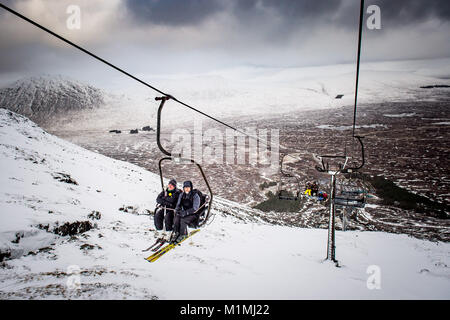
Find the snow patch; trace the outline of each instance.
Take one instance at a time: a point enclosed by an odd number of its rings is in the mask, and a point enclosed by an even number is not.
[[[354,127],[352,126],[342,126],[324,125],[317,125],[316,127],[320,129],[331,130],[336,130],[341,131],[350,130]],[[355,126],[356,129],[365,128],[388,128],[387,125],[381,124],[373,124],[369,125],[359,125]]]
[[[383,114],[383,116],[393,118],[397,118],[412,117],[416,115],[416,113],[404,113],[400,114]]]

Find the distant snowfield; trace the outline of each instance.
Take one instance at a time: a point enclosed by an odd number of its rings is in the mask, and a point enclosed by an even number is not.
[[[283,68],[241,67],[194,75],[141,75],[142,78],[181,100],[215,116],[226,117],[248,116],[258,114],[279,114],[302,111],[308,109],[322,109],[354,104],[356,67],[354,63],[324,66]],[[405,101],[415,100],[419,97],[424,100],[433,98],[435,90],[449,90],[445,89],[424,90],[419,87],[432,84],[450,85],[450,58],[445,59],[375,62],[367,63],[363,61],[361,65],[359,91],[359,104]],[[130,96],[146,98],[148,102],[155,95],[146,89],[137,86],[125,91]],[[171,116],[175,119],[178,111],[189,116],[189,112],[169,102],[165,108],[173,108],[173,114],[166,112],[167,122]],[[344,95],[342,99],[335,99],[340,93]],[[155,110],[158,103],[154,103]]]
[[[254,221],[251,216],[252,209],[220,199],[216,199],[216,208],[231,206],[242,209],[243,221],[215,210],[215,219],[212,224],[184,244],[152,264],[144,260],[146,254],[140,251],[153,242],[153,222],[144,209],[153,209],[159,188],[159,177],[138,167],[91,152],[47,134],[30,121],[0,108],[0,253],[10,252],[11,257],[0,264],[0,299],[235,299],[445,299],[450,299],[450,244],[429,242],[399,235],[376,232],[337,232],[337,257],[343,267],[339,268],[325,261],[327,231],[276,226]],[[96,227],[74,238],[59,236],[36,227],[40,224],[56,225],[79,220],[95,223]],[[68,174],[78,185],[55,180],[56,172]],[[368,290],[367,281],[379,278],[380,289]],[[118,211],[124,205],[134,206],[136,214]],[[90,220],[87,216],[93,211],[99,211],[102,219]],[[80,289],[69,289],[75,278],[80,280]],[[370,275],[367,270],[379,270],[380,274]]]
[[[341,131],[350,130],[354,127],[352,126],[341,126],[323,125],[322,125],[315,126],[320,129],[331,130],[336,130]],[[363,128],[379,128],[379,127],[383,128],[387,128],[387,125],[381,124],[373,124],[369,125],[355,126],[356,129]]]
[[[325,109],[353,105],[354,101],[356,68],[355,64],[341,64],[337,65],[281,68],[248,66],[219,70],[198,74],[184,74],[160,75],[137,74],[140,78],[161,90],[200,110],[217,118],[263,116],[295,113],[313,109]],[[361,63],[359,94],[359,104],[436,100],[436,92],[448,92],[449,88],[423,89],[419,87],[430,85],[450,85],[450,58],[444,59]],[[75,131],[77,135],[82,130],[105,131],[112,129],[128,130],[149,125],[156,127],[156,114],[159,104],[154,98],[160,94],[140,84],[128,81],[123,75],[117,73],[116,77],[109,79],[102,89],[105,105],[101,108],[60,116],[59,122],[52,124],[52,132],[63,131]],[[199,119],[206,120],[204,117],[176,103],[168,101],[163,109],[163,122],[165,126]],[[55,90],[68,84],[64,82],[65,76],[45,81],[49,76],[44,76],[22,82],[25,87],[36,87],[35,79],[44,79],[44,83],[51,83]],[[79,87],[82,92],[87,85],[93,85],[89,83]],[[64,83],[58,87],[58,79]],[[342,99],[335,99],[339,95],[343,95]],[[12,87],[14,92],[19,89]]]
[[[393,118],[397,118],[412,117],[416,115],[416,113],[404,113],[400,114],[383,114],[383,116]]]

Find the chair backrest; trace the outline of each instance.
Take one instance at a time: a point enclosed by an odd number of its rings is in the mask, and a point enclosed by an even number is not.
[[[200,223],[204,220],[204,216],[207,208],[208,200],[208,196],[204,194],[199,190],[198,189],[194,189],[191,191],[199,195],[200,201],[200,206],[199,208],[195,214],[198,218],[190,224],[189,223],[189,227],[194,228],[198,228]]]
[[[195,193],[199,196],[200,200],[200,205],[199,209],[197,213],[199,216],[204,213],[205,209],[205,204],[207,201],[207,195],[203,194],[200,190],[196,189],[193,189],[194,195]]]

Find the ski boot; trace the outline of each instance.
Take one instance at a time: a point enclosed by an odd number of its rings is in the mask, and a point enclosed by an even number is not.
[[[172,244],[176,243],[176,241],[180,234],[177,232],[172,232],[171,236],[170,234],[169,242]]]
[[[179,243],[185,239],[186,237],[187,239],[187,235],[181,235],[181,234],[175,239],[175,243]]]

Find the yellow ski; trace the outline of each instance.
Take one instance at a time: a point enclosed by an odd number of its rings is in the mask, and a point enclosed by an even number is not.
[[[177,243],[171,244],[169,244],[165,246],[150,256],[146,258],[145,259],[150,262],[153,262],[160,258],[163,255],[169,251],[173,249],[187,239],[193,235],[200,231],[200,229],[196,229],[189,233],[186,238]]]

